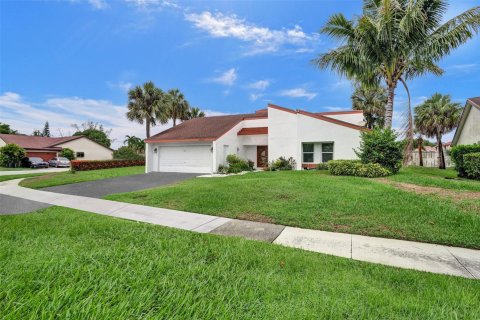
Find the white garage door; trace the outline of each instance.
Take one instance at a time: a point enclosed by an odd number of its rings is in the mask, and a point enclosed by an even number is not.
[[[210,145],[190,145],[188,146],[160,146],[158,149],[158,167],[160,172],[180,172],[203,173],[212,173],[212,159],[213,159]]]

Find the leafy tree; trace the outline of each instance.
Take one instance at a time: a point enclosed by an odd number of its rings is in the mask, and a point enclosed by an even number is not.
[[[205,117],[205,113],[202,111],[197,107],[190,107],[188,111],[187,112],[186,117],[182,120],[189,120],[191,119]]]
[[[142,139],[135,136],[132,136],[126,135],[124,142],[128,147],[134,150],[138,153],[143,154],[145,150],[145,143]]]
[[[75,158],[75,154],[74,150],[73,150],[69,148],[63,148],[62,151],[59,152],[59,156],[62,157],[64,157],[70,160],[74,160]]]
[[[128,112],[125,114],[130,121],[135,121],[146,126],[146,137],[150,138],[150,127],[155,125],[159,122],[163,124],[168,123],[168,118],[165,105],[166,101],[165,95],[162,90],[156,87],[153,82],[149,81],[144,84],[143,87],[138,86],[128,91]]]
[[[43,136],[43,135],[42,131],[41,131],[37,129],[35,129],[32,134],[34,136]]]
[[[401,141],[397,141],[397,136],[394,130],[377,128],[371,131],[363,132],[361,134],[360,150],[355,150],[355,152],[360,159],[362,163],[377,163],[394,173],[398,172],[401,167],[403,157],[402,152],[403,143]]]
[[[173,126],[176,126],[176,119],[182,120],[186,120],[188,116],[188,112],[190,108],[189,104],[182,93],[177,89],[169,90],[166,98],[167,110],[167,114],[168,118],[173,120]]]
[[[364,0],[362,16],[349,20],[342,14],[336,14],[330,17],[326,25],[322,28],[321,32],[341,41],[340,45],[326,53],[321,54],[312,62],[321,69],[328,68],[350,78],[354,78],[369,85],[375,84],[382,80],[386,83],[388,101],[386,106],[385,119],[385,127],[390,128],[392,124],[395,91],[399,81],[405,86],[407,80],[429,73],[440,75],[444,72],[437,64],[442,58],[474,36],[480,28],[480,7],[474,7],[442,23],[447,7],[446,2],[442,0],[423,1],[419,0]]]
[[[352,108],[355,110],[362,110],[366,124],[364,125],[368,128],[372,129],[376,127],[383,127],[385,114],[385,106],[387,102],[387,98],[386,89],[380,86],[369,87],[356,82],[354,91],[351,97],[352,103]]]
[[[9,124],[3,123],[0,122],[0,134],[17,134],[17,131],[11,129]]]
[[[47,120],[44,125],[44,128],[42,134],[43,137],[49,137],[51,136],[50,132],[49,123]]]
[[[78,136],[82,135],[108,148],[111,146],[112,140],[110,137],[111,129],[109,130],[104,129],[103,125],[96,122],[90,121],[85,122],[80,125],[75,124],[71,125],[77,130],[73,135]]]
[[[0,165],[6,167],[15,167],[19,166],[19,165],[22,160],[22,159],[26,157],[26,151],[18,145],[16,144],[7,144],[2,147],[0,147]]]
[[[443,135],[453,130],[458,125],[463,107],[458,103],[452,102],[450,95],[444,95],[436,93],[420,105],[415,108],[415,115],[414,120],[417,131],[426,136],[432,138],[436,138],[439,157],[439,169],[445,169],[445,162],[443,149],[443,145],[441,140]]]
[[[114,159],[125,160],[143,160],[145,156],[137,154],[137,151],[130,147],[126,146],[123,146],[113,152],[113,157]]]

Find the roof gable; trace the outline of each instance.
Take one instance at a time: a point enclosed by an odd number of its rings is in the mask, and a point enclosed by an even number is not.
[[[467,119],[470,113],[472,106],[480,111],[480,97],[473,97],[475,98],[471,98],[467,99],[466,104],[463,110],[461,115],[459,124],[455,132],[454,137],[452,141],[452,145],[456,145],[459,139],[464,126]]]

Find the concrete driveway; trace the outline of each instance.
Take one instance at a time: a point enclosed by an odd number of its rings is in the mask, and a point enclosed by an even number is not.
[[[0,194],[0,215],[7,214],[14,214],[25,213],[34,211],[51,206],[50,204],[34,201],[12,196]]]
[[[111,194],[129,192],[161,186],[179,182],[199,175],[201,174],[189,173],[178,173],[156,172],[153,173],[133,175],[79,183],[57,186],[44,188],[41,190],[52,192],[89,197],[98,198]]]

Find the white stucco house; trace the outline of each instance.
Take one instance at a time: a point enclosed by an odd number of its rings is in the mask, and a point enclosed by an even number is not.
[[[313,113],[300,110],[294,110],[270,104],[266,109],[259,110],[252,114],[217,116],[192,119],[157,134],[146,140],[146,171],[210,173],[216,172],[220,164],[225,164],[227,155],[235,154],[242,158],[254,161],[256,168],[266,167],[267,163],[280,157],[293,157],[296,161],[298,169],[314,167],[318,163],[334,159],[356,159],[354,149],[358,148],[360,143],[360,132],[367,130],[364,125],[362,111],[352,111]]]
[[[465,107],[462,113],[460,122],[456,130],[454,137],[452,141],[452,145],[463,145],[467,144],[480,143],[480,97],[468,98]]]
[[[33,136],[13,134],[0,134],[0,147],[12,143],[16,144],[25,149],[28,157],[39,157],[46,161],[48,161],[57,156],[60,151],[64,148],[72,149],[75,153],[77,160],[111,160],[113,155],[113,150],[97,143],[84,136],[52,137]]]

